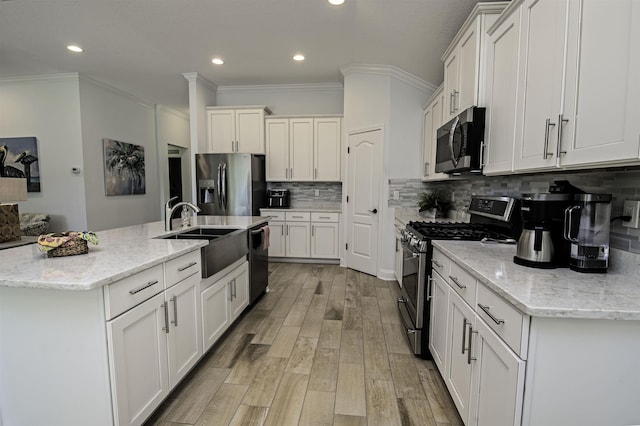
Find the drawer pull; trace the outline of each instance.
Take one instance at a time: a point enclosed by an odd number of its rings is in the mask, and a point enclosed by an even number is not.
[[[178,272],[182,272],[191,267],[197,265],[197,262],[192,262],[187,265],[179,268],[178,267]]]
[[[305,217],[303,216],[292,215],[292,218],[301,218],[301,219]]]
[[[142,291],[158,283],[159,281],[157,280],[153,280],[155,281],[151,281],[140,287],[129,291],[130,294],[133,295]]]
[[[433,265],[434,265],[439,268],[441,268],[443,265],[441,263],[434,259],[431,260],[431,261]]]
[[[505,322],[503,319],[499,319],[495,317],[491,312],[490,314],[490,307],[487,305],[483,305],[479,303],[478,302],[478,307],[488,315],[497,325],[501,325]]]
[[[458,278],[453,276],[449,275],[449,278],[461,289],[466,289],[467,287],[467,286],[460,283]]]
[[[319,216],[320,219],[331,219],[331,217],[327,216]]]

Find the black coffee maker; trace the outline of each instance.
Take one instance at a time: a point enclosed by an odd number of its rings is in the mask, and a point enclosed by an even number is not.
[[[571,206],[574,194],[585,192],[571,185],[568,181],[554,181],[555,185],[550,186],[548,193],[540,193],[522,194],[521,203],[521,210],[523,225],[523,230],[518,242],[514,262],[520,265],[537,268],[546,268],[567,267],[569,263],[571,249],[570,244],[564,237],[564,225],[565,209]]]

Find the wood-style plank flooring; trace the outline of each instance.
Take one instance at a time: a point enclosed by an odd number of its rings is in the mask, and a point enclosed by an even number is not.
[[[236,323],[152,416],[147,425],[169,426],[176,425],[336,425],[401,425],[440,426],[463,425],[432,361],[425,361],[412,355],[401,327],[395,301],[399,290],[396,282],[386,282],[368,275],[334,265],[270,263],[270,291]]]

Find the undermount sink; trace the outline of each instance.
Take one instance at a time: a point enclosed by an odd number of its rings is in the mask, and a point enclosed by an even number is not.
[[[209,240],[209,244],[201,248],[202,266],[202,277],[205,278],[213,275],[236,261],[248,253],[248,244],[247,231],[243,229],[223,228],[199,228],[171,235],[159,237],[161,239]]]

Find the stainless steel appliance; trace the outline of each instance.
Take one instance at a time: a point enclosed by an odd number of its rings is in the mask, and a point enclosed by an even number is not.
[[[574,194],[574,204],[565,210],[564,236],[571,244],[569,266],[572,270],[583,272],[606,272],[608,267],[611,206],[612,195],[608,194]]]
[[[259,209],[265,207],[266,180],[265,175],[265,156],[254,154],[196,154],[196,178],[198,186],[198,196],[197,205],[201,210],[200,215],[260,216]]]
[[[414,354],[426,359],[432,358],[428,348],[430,308],[430,287],[432,268],[431,260],[433,251],[431,240],[480,240],[485,239],[496,242],[515,243],[521,230],[518,200],[510,197],[500,197],[486,196],[472,198],[469,209],[471,223],[419,222],[409,222],[402,232],[401,244],[403,251],[403,270],[401,294],[397,302],[406,335],[410,341]]]
[[[250,280],[249,299],[249,303],[253,304],[264,292],[268,291],[268,247],[265,246],[265,227],[266,223],[256,227],[252,228],[248,230],[249,246],[249,274]]]
[[[485,122],[485,108],[473,107],[466,110],[442,126],[437,130],[435,171],[444,173],[481,172],[482,170]]]
[[[269,208],[290,208],[290,191],[287,189],[279,189],[277,190],[267,190],[267,204]]]
[[[573,194],[567,193],[533,193],[531,194],[523,194],[521,198],[521,207],[523,230],[518,242],[514,262],[520,265],[538,268],[552,268],[568,265],[569,255],[569,245],[563,238],[563,223],[565,209],[570,205]]]

